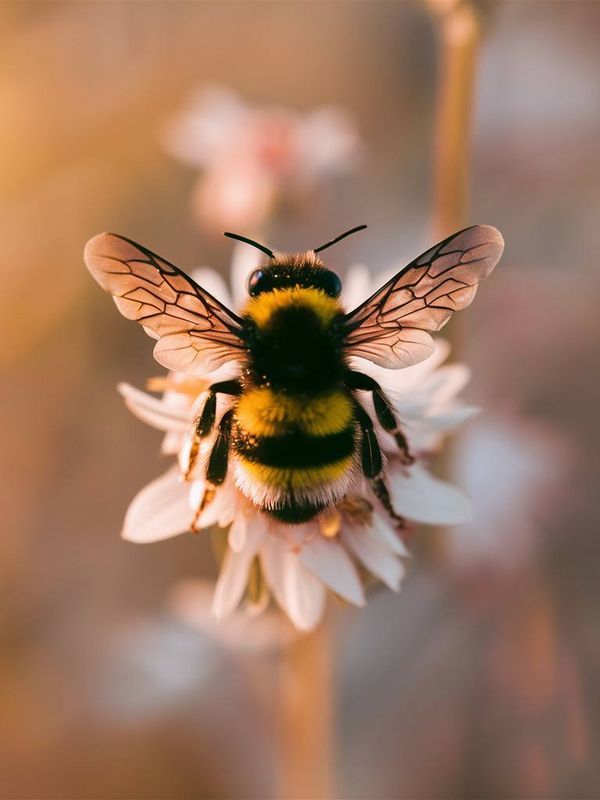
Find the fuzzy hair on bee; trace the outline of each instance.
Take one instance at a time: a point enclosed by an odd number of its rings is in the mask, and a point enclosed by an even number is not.
[[[403,520],[395,513],[385,480],[385,462],[377,437],[376,424],[395,438],[399,456],[407,465],[413,461],[401,424],[388,397],[372,377],[353,368],[352,358],[358,357],[395,370],[426,359],[434,349],[431,333],[439,330],[454,312],[471,304],[479,282],[490,274],[502,254],[503,240],[496,228],[478,225],[449,236],[409,264],[369,298],[348,314],[341,304],[341,279],[323,263],[318,253],[365,226],[359,226],[314,249],[302,253],[280,254],[239,234],[224,234],[258,248],[268,258],[248,277],[248,297],[239,315],[228,309],[181,270],[135,242],[114,234],[100,234],[87,243],[84,260],[93,276],[111,294],[123,315],[140,322],[148,334],[157,340],[153,355],[165,367],[192,375],[203,375],[230,361],[236,364],[236,377],[213,384],[194,426],[192,453],[199,453],[202,441],[210,437],[210,450],[202,465],[207,486],[206,503],[231,472],[240,491],[265,514],[289,524],[303,524],[342,501],[358,478],[366,478],[382,507],[402,526]],[[370,392],[376,419],[372,419],[361,399]],[[228,398],[227,407],[217,420],[217,396]]]

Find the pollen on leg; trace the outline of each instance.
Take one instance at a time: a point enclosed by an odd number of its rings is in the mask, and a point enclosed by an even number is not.
[[[199,525],[199,521],[202,513],[206,508],[214,499],[216,492],[216,488],[211,486],[206,486],[201,500],[196,509],[190,528],[191,532],[195,534],[200,532],[201,528]]]

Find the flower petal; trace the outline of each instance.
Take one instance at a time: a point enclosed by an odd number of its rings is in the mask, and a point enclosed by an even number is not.
[[[219,620],[224,619],[236,609],[246,589],[251,564],[258,550],[263,534],[263,529],[257,526],[248,532],[244,546],[238,553],[228,548],[225,556],[215,588],[212,604],[212,614]]]
[[[309,177],[314,179],[323,175],[349,171],[356,166],[361,154],[360,142],[354,122],[347,113],[337,107],[326,106],[309,113],[299,119],[296,125],[298,146],[298,161],[296,168],[301,178]]]
[[[325,605],[326,593],[322,582],[303,567],[300,561],[298,553],[291,549],[289,544],[275,535],[270,535],[261,549],[262,563],[267,581],[278,603],[296,627],[302,630],[311,630],[317,625],[322,616]]]
[[[248,277],[251,272],[258,267],[261,261],[260,251],[248,245],[239,243],[234,246],[231,264],[231,291],[233,303],[233,310],[239,311],[248,298],[246,283]]]
[[[193,270],[192,275],[193,279],[218,300],[229,308],[232,308],[232,299],[226,283],[219,273],[209,267],[201,267]]]
[[[228,478],[224,484],[216,489],[214,496],[201,513],[196,521],[196,527],[201,529],[217,525],[223,528],[234,522],[238,513],[238,506],[239,494],[236,490],[232,480]],[[197,508],[202,500],[207,487],[203,479],[193,482],[193,492],[191,496],[192,507]]]
[[[386,546],[390,551],[396,555],[404,557],[410,557],[410,553],[395,527],[388,522],[388,519],[377,513],[374,513],[371,528],[373,536],[378,539],[380,543]]]
[[[421,464],[415,464],[409,470],[400,467],[392,463],[388,471],[388,480],[392,502],[397,513],[412,520],[429,524],[462,524],[471,518],[471,505],[469,499],[456,487],[431,475]]]
[[[325,539],[318,534],[304,544],[299,554],[299,559],[304,566],[337,594],[357,606],[365,606],[364,590],[355,567],[345,549],[339,542]]]
[[[286,591],[286,609],[290,618],[297,628],[304,630],[311,630],[319,623],[322,617],[325,605],[326,593],[323,583],[302,566],[297,554],[290,552],[286,558],[284,569],[284,576]]]
[[[372,277],[369,268],[362,264],[356,264],[351,266],[344,276],[342,294],[342,303],[347,310],[352,310],[369,297],[372,292]]]
[[[436,408],[442,408],[446,405],[463,389],[470,379],[470,370],[465,364],[452,364],[444,366],[428,375],[419,387],[419,392],[430,397],[431,404]]]
[[[443,411],[430,414],[424,417],[423,424],[438,431],[448,431],[452,430],[478,414],[480,410],[477,406],[457,405],[456,406],[448,407]]]
[[[387,586],[394,591],[398,591],[400,587],[400,582],[404,574],[404,567],[394,554],[384,545],[380,541],[367,526],[363,527],[347,525],[342,532],[342,539],[358,559],[368,570],[371,574],[378,578]]]
[[[354,359],[357,363],[356,368],[365,372],[379,382],[386,392],[395,392],[403,394],[418,392],[424,380],[439,367],[448,356],[450,351],[450,346],[444,339],[434,338],[433,343],[434,349],[429,357],[418,363],[399,370],[386,369],[363,359]]]
[[[140,543],[159,541],[189,531],[193,516],[189,503],[189,485],[182,482],[179,478],[179,473],[176,468],[172,468],[166,473],[143,488],[136,496],[127,511],[121,536],[128,541]]]
[[[119,383],[117,388],[124,400],[126,406],[133,414],[144,422],[159,430],[167,432],[185,432],[190,425],[190,405],[189,401],[179,404],[159,398],[138,389],[126,383]]]
[[[228,535],[228,543],[230,548],[235,552],[240,552],[243,548],[246,540],[247,528],[247,519],[244,514],[238,513],[232,523]]]

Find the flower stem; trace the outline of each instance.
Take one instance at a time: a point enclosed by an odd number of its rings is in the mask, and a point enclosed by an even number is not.
[[[467,223],[468,213],[469,155],[473,104],[481,28],[478,16],[470,2],[449,1],[432,3],[438,22],[440,55],[438,96],[434,134],[434,197],[433,220],[434,232],[438,238],[443,238]]]
[[[333,726],[330,628],[326,619],[315,632],[303,635],[290,644],[282,654],[280,670],[280,766],[278,800],[330,800],[333,796],[332,755],[332,730]]]
[[[436,20],[439,42],[438,90],[433,139],[433,201],[432,222],[434,242],[468,225],[469,203],[470,145],[479,48],[481,37],[481,21],[472,3],[467,0],[429,0],[428,4]],[[465,316],[458,313],[450,322],[443,333],[451,345],[454,359],[460,358],[465,338]],[[445,530],[439,529],[429,538],[428,549],[434,563],[441,563],[445,554]],[[452,473],[453,449],[447,446],[439,465],[441,474],[448,476]]]

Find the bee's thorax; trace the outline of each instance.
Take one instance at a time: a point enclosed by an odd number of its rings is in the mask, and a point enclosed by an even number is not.
[[[255,383],[260,384],[268,383],[278,389],[293,392],[315,392],[324,391],[337,385],[341,379],[344,367],[339,338],[336,329],[336,321],[341,313],[339,302],[319,290],[293,287],[268,292],[250,299],[243,314],[251,327],[250,339],[250,372]]]

